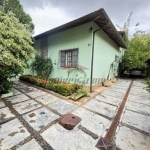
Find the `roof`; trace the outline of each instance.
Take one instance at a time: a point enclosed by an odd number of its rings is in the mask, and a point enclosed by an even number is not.
[[[36,40],[37,40],[50,35],[55,34],[62,31],[78,26],[89,22],[94,21],[99,27],[103,28],[103,31],[116,43],[119,47],[126,48],[125,42],[124,41],[120,34],[118,32],[113,24],[107,14],[103,8],[100,9],[94,12],[82,17],[72,21],[60,26],[45,32],[34,37],[35,39]]]
[[[123,39],[125,35],[125,31],[118,31],[119,33],[122,37]]]

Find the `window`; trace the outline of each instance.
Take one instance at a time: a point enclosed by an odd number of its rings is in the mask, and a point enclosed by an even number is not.
[[[65,50],[61,51],[61,67],[70,67],[78,64],[78,49],[73,49],[71,50]]]

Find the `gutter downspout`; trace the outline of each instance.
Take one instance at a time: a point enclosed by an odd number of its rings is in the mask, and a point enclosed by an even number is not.
[[[93,73],[93,68],[94,54],[94,48],[95,36],[96,32],[102,30],[103,29],[111,23],[109,21],[108,24],[103,27],[98,29],[93,32],[93,38],[92,49],[92,53],[91,66],[91,71],[90,84],[90,94],[92,91],[92,87]],[[97,17],[97,19],[98,19],[98,18]]]

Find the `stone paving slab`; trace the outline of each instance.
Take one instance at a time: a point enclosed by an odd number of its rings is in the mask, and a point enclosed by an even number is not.
[[[98,101],[94,99],[91,100],[84,105],[84,107],[85,107],[96,112],[97,112],[110,118],[114,118],[112,117],[114,116],[117,109],[117,107],[107,104],[103,102]]]
[[[116,85],[118,84],[113,84],[115,85],[111,86],[111,88],[122,89],[127,90],[129,86],[121,86],[120,84]]]
[[[37,98],[35,97],[41,96],[47,94],[46,92],[39,90],[35,91],[34,91],[27,93],[25,93],[33,98]]]
[[[8,107],[4,107],[6,108],[1,108],[0,111],[0,123],[1,123],[10,119],[14,117],[15,117],[15,115],[11,113]]]
[[[50,94],[46,94],[46,95],[35,98],[37,100],[45,105],[46,105],[53,102],[57,100],[59,100],[59,98]]]
[[[131,81],[130,79],[128,80],[123,80],[125,79],[121,80],[118,82],[118,84],[129,85]]]
[[[128,110],[126,110],[124,115],[123,118],[122,122],[129,125],[134,127],[142,131],[144,131],[148,133],[150,133],[150,125],[149,120],[150,122],[150,117],[142,114],[137,114],[139,113],[132,112]]]
[[[11,90],[15,96],[16,95],[21,94],[21,92],[13,88]]]
[[[24,101],[31,99],[30,98],[23,94],[19,94],[21,95],[18,95],[7,98],[7,101],[9,101],[13,104],[18,103]]]
[[[146,98],[139,97],[138,95],[129,95],[128,98],[129,101],[137,102],[138,103],[142,103],[148,105],[150,105],[150,99]]]
[[[146,98],[150,99],[150,93],[146,93],[138,92],[130,92],[130,95],[134,95],[139,97]]]
[[[93,138],[86,134],[82,131],[78,129],[76,129],[69,131],[65,129],[58,125],[55,124],[41,134],[44,139],[51,145],[54,150],[97,150],[96,146],[95,148],[96,142]]]
[[[14,87],[18,89],[28,87],[28,85],[20,82],[18,82],[18,83],[13,85],[13,87]]]
[[[101,95],[105,96],[106,95],[111,96],[117,98],[123,99],[123,98],[125,94],[124,93],[120,93],[113,91],[104,91],[104,93],[103,91]]]
[[[129,87],[130,83],[125,84],[121,83],[117,83],[112,86],[110,87],[117,87],[123,89],[127,89]]]
[[[59,116],[50,111],[45,108],[42,108],[38,109],[29,113],[25,115],[23,115],[23,118],[37,131],[41,130],[41,129],[53,121],[59,118]]]
[[[25,93],[28,93],[33,91],[37,91],[38,89],[33,87],[27,86],[25,87],[23,87],[19,89],[21,91]]]
[[[141,113],[145,115],[149,115],[150,117],[150,105],[142,104],[129,101],[127,103],[127,109],[135,111]]]
[[[35,139],[32,139],[32,140],[28,142],[16,150],[43,150],[41,146],[37,143]]]
[[[150,148],[150,137],[136,131],[131,129],[124,126],[121,126],[118,131],[119,131],[117,135],[116,133],[116,141],[117,147],[118,147],[122,150],[149,150]]]
[[[147,90],[146,92],[146,89],[134,89],[134,88],[129,91],[132,93],[139,93],[150,94]]]
[[[116,106],[119,106],[122,100],[123,99],[120,99],[106,95],[104,96],[101,95],[97,95],[95,98],[96,100],[105,102]]]
[[[5,107],[4,101],[3,103],[0,99],[0,108]]]
[[[132,86],[130,92],[138,92],[145,93],[149,93],[147,90],[147,88],[145,88],[141,87],[143,88],[139,87]]]
[[[113,92],[124,93],[125,95],[126,91],[126,90],[119,88],[111,87],[107,90]]]
[[[41,107],[42,105],[39,104],[32,100],[30,100],[17,104],[13,105],[14,109],[18,111],[19,114],[22,114],[30,111],[37,108]]]
[[[72,114],[73,114],[81,118],[82,119],[81,121],[81,125],[93,133],[99,136],[101,136],[106,130],[109,126],[110,122],[109,120],[103,117],[93,113],[83,108],[79,108],[79,109],[73,112]]]
[[[0,149],[4,150],[9,149],[17,144],[18,144],[30,135],[28,131],[25,128],[20,122],[18,119],[14,119],[14,120],[8,122],[2,125],[0,125],[0,139],[1,143],[0,145]]]
[[[146,84],[134,83],[132,84],[133,88],[134,86],[137,87],[146,88],[148,86]]]
[[[60,101],[58,101],[52,104],[48,105],[48,106],[54,110],[55,110],[61,114],[63,115],[69,112],[75,108],[77,106],[73,104],[62,100]]]

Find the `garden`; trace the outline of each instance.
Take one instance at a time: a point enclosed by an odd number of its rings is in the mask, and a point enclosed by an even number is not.
[[[30,69],[33,75],[24,75],[20,76],[19,80],[27,82],[40,87],[53,91],[60,94],[64,96],[68,96],[72,95],[74,96],[73,100],[76,100],[75,96],[81,95],[81,97],[86,96],[87,96],[87,91],[83,89],[83,86],[81,85],[71,83],[67,83],[59,80],[60,79],[55,78],[51,78],[51,73],[53,68],[53,64],[50,58],[43,58],[42,56],[36,55],[34,60],[29,66]]]
[[[34,44],[34,40],[32,36],[32,34],[34,27],[31,18],[23,11],[18,2],[18,5],[11,5],[13,9],[11,11],[4,6],[9,5],[10,0],[8,3],[3,6],[3,10],[0,11],[0,27],[2,30],[1,29],[0,42],[0,94],[3,99],[6,96],[12,96],[11,88],[13,87],[13,83],[11,79],[20,76],[20,80],[30,83],[37,86],[42,87],[60,94],[64,96],[68,96],[74,94],[74,98],[78,95],[87,96],[87,91],[82,88],[82,86],[75,84],[65,83],[60,81],[56,79],[51,79],[50,76],[53,66],[52,62],[50,58],[45,59],[40,56],[36,55],[36,52],[33,46]],[[29,75],[22,75],[24,69],[27,69],[25,68],[30,68],[33,74],[33,76]],[[15,9],[20,9],[21,15],[17,16]],[[30,65],[27,63],[29,60],[33,62]]]

